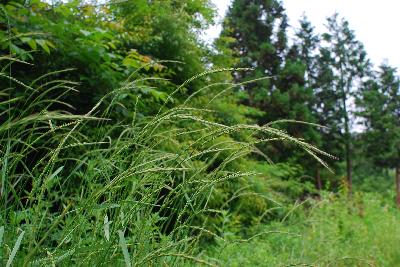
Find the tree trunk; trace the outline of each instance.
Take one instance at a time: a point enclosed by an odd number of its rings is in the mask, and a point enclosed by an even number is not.
[[[349,195],[352,195],[352,164],[351,151],[350,136],[348,135],[346,139],[346,164],[347,178],[347,182],[349,193]]]
[[[318,191],[321,191],[322,189],[322,183],[320,175],[320,171],[319,167],[317,167],[316,172],[316,187]]]
[[[348,193],[350,197],[352,194],[352,161],[351,144],[352,140],[350,130],[350,122],[349,113],[347,107],[347,96],[346,89],[348,93],[349,91],[350,93],[350,83],[347,83],[346,87],[347,87],[345,90],[345,84],[343,79],[344,75],[343,73],[342,66],[340,68],[341,77],[340,80],[340,87],[342,91],[342,99],[344,123],[345,132],[344,135],[345,149],[346,165],[347,179]]]
[[[399,209],[400,209],[400,167],[396,167],[396,179],[395,177],[396,181],[396,204]]]

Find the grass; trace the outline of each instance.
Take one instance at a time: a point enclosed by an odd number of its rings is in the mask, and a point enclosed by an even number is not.
[[[353,202],[343,196],[339,197],[331,193],[323,196],[322,201],[309,201],[298,208],[283,222],[274,222],[268,225],[262,225],[254,230],[256,234],[250,239],[237,239],[229,241],[219,241],[218,245],[210,248],[205,252],[211,262],[221,266],[398,266],[400,262],[400,253],[397,248],[400,241],[400,232],[398,226],[400,222],[400,215],[390,200],[382,199],[381,195],[370,193],[356,196]]]
[[[73,266],[77,265],[104,266],[180,266],[184,265],[237,266],[397,266],[400,262],[400,255],[396,248],[400,241],[400,233],[397,228],[400,218],[397,210],[379,195],[371,193],[356,196],[350,200],[342,194],[324,194],[321,202],[309,199],[304,203],[284,208],[287,214],[267,224],[263,223],[270,211],[280,208],[264,204],[276,202],[264,191],[269,181],[257,180],[251,185],[244,186],[236,181],[254,179],[256,173],[270,173],[274,168],[249,160],[240,162],[238,170],[231,164],[258,150],[254,147],[261,142],[279,141],[292,142],[320,161],[319,155],[329,155],[306,143],[268,125],[262,126],[238,124],[229,126],[217,123],[207,116],[212,111],[191,106],[189,101],[173,107],[166,103],[152,115],[142,115],[135,105],[132,115],[123,119],[118,118],[116,110],[124,105],[120,96],[148,85],[139,79],[125,83],[122,87],[107,94],[84,115],[71,114],[72,106],[63,100],[69,93],[75,91],[79,84],[55,78],[60,72],[49,73],[27,84],[15,79],[5,70],[11,65],[7,64],[0,76],[6,86],[0,89],[1,104],[0,149],[1,164],[0,203],[0,262],[5,266]],[[241,230],[245,221],[257,222],[259,226],[246,231]],[[246,142],[234,140],[233,135],[244,131],[248,137]],[[232,215],[231,205],[238,201],[242,214]],[[242,232],[254,234],[243,240]],[[263,220],[256,217],[254,210],[258,210]],[[214,70],[200,75],[226,70]],[[281,167],[274,166],[281,172],[285,173]],[[233,190],[231,195],[225,196],[229,190]]]
[[[75,115],[67,111],[73,107],[63,99],[72,91],[76,91],[77,84],[69,81],[57,79],[59,72],[49,73],[27,84],[13,78],[10,72],[11,64],[6,57],[1,59],[5,64],[1,77],[7,86],[0,89],[2,108],[0,116],[4,122],[0,128],[1,184],[0,239],[2,243],[1,262],[9,266],[63,266],[80,265],[107,266],[112,264],[118,266],[175,265],[188,260],[203,264],[209,264],[195,255],[200,236],[212,233],[206,227],[207,217],[218,210],[209,210],[209,202],[217,186],[249,177],[253,172],[240,172],[228,168],[230,163],[254,151],[254,144],[274,140],[293,142],[313,155],[327,154],[308,144],[270,126],[242,125],[225,126],[203,117],[210,111],[193,107],[186,103],[167,109],[165,104],[156,115],[140,117],[136,105],[130,119],[117,120],[115,110],[124,105],[120,96],[147,85],[140,79],[124,83],[122,87],[107,94],[91,109],[84,115]],[[250,136],[261,136],[261,140],[245,143],[222,137],[245,130]],[[181,86],[190,84],[191,79]],[[24,64],[19,61],[12,64]]]
[[[12,57],[11,52],[9,56],[0,56],[0,205],[0,266],[180,266],[184,265],[239,266],[397,266],[400,260],[396,247],[399,242],[399,216],[391,205],[387,205],[375,195],[358,196],[351,201],[342,196],[327,194],[319,201],[310,200],[287,207],[287,199],[311,192],[310,187],[288,178],[297,175],[296,167],[284,164],[272,166],[247,156],[254,153],[268,161],[268,155],[257,149],[257,144],[277,141],[293,143],[327,167],[320,157],[330,155],[275,128],[280,123],[305,123],[291,120],[280,120],[263,126],[242,124],[246,113],[261,114],[255,110],[231,112],[239,107],[235,101],[217,101],[232,89],[267,77],[238,84],[220,83],[210,84],[194,92],[179,104],[180,93],[190,92],[191,83],[197,79],[221,72],[241,71],[250,69],[218,69],[206,71],[167,91],[173,91],[170,95],[157,88],[169,83],[162,78],[140,77],[140,68],[115,90],[109,92],[84,114],[76,114],[72,103],[67,101],[71,93],[78,95],[79,84],[63,79],[71,69],[47,73],[37,79],[21,81],[13,77],[13,67],[17,64],[23,74],[34,65]],[[14,37],[7,22],[9,38],[0,42],[10,42]],[[149,98],[142,102],[138,92]],[[216,119],[218,112],[224,120]]]

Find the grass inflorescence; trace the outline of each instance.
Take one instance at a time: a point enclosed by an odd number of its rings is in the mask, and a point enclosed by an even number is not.
[[[326,154],[312,146],[270,126],[244,125],[226,125],[210,120],[204,115],[212,111],[191,106],[189,102],[171,107],[162,106],[157,114],[137,117],[137,106],[130,120],[118,121],[113,112],[120,104],[118,96],[145,84],[140,81],[130,81],[101,98],[87,113],[80,115],[73,114],[73,105],[64,100],[69,93],[77,90],[78,84],[56,78],[59,72],[49,73],[29,83],[20,82],[4,71],[1,75],[7,86],[1,88],[2,109],[0,114],[4,123],[0,126],[1,184],[1,237],[3,262],[8,265],[104,265],[117,264],[129,266],[172,264],[188,260],[208,264],[194,255],[200,236],[219,236],[207,227],[207,217],[210,213],[209,204],[215,189],[218,185],[255,175],[252,171],[235,171],[227,167],[232,162],[256,151],[255,143],[277,140],[293,142],[312,154]],[[251,136],[263,137],[251,142],[236,141],[232,138],[225,140],[219,138],[244,130]],[[191,79],[183,84],[190,85]]]

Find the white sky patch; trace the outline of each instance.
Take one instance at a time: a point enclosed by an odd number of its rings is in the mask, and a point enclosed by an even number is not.
[[[213,40],[218,37],[222,29],[222,22],[225,15],[231,2],[231,0],[211,0],[211,1],[216,7],[218,12],[218,16],[216,20],[216,24],[215,25],[210,27],[204,34],[203,39],[209,43],[212,43]]]
[[[398,29],[400,25],[400,1],[392,0],[382,0],[378,1],[372,0],[284,0],[283,4],[287,11],[289,22],[292,26],[297,27],[299,19],[304,12],[315,27],[318,34],[324,31],[324,25],[327,17],[337,11],[341,17],[345,17],[350,22],[350,28],[354,30],[357,38],[363,43],[368,54],[374,64],[377,65],[381,64],[384,60],[388,60],[388,63],[400,70],[400,35]],[[218,22],[221,22],[231,1],[232,0],[212,0],[218,9],[219,17]],[[205,32],[204,39],[211,41],[218,36],[221,30],[220,23]]]

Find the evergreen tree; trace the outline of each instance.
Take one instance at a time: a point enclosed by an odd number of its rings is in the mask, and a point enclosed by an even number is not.
[[[235,40],[229,44],[233,52],[233,56],[238,58],[237,67],[253,67],[254,71],[234,73],[234,77],[237,82],[241,82],[260,78],[270,76],[270,79],[265,79],[255,82],[243,86],[243,102],[247,105],[270,111],[267,107],[269,106],[272,92],[277,89],[276,82],[278,73],[280,72],[286,47],[286,37],[287,19],[282,6],[280,2],[275,0],[270,1],[264,0],[234,0],[228,12],[223,25],[222,38],[232,38]],[[260,123],[266,123],[271,116],[267,115],[267,117],[259,118]]]
[[[304,14],[300,21],[300,27],[295,34],[295,45],[298,51],[297,57],[305,66],[305,76],[304,85],[307,89],[307,92],[309,96],[307,104],[312,117],[312,122],[321,123],[319,118],[321,115],[318,109],[318,100],[315,96],[318,88],[317,82],[318,70],[318,50],[320,43],[320,39],[319,34],[315,33],[314,28]],[[322,190],[322,182],[320,172],[320,166],[317,161],[313,161],[308,164],[311,173],[315,175],[315,185],[318,190]],[[316,146],[323,148],[322,136],[321,133],[314,128],[312,140]]]
[[[236,67],[254,67],[253,71],[234,73],[234,79],[238,82],[260,79],[255,82],[245,84],[238,93],[242,98],[245,105],[259,109],[263,112],[262,116],[257,117],[257,122],[261,125],[279,120],[291,120],[311,122],[315,122],[310,107],[312,96],[312,90],[305,86],[305,79],[307,64],[300,60],[297,44],[289,47],[287,41],[287,35],[288,23],[285,11],[280,1],[254,0],[234,0],[224,22],[224,27],[220,40],[229,41],[230,50],[237,59]],[[315,143],[317,133],[315,127],[305,124],[283,123],[278,126],[296,137],[305,139],[311,143]],[[287,149],[284,144],[276,144],[261,148],[269,155],[273,155],[272,160],[283,160],[293,156],[292,149]],[[304,154],[298,154],[294,156],[294,161],[304,163]],[[290,155],[284,151],[291,151]]]
[[[293,136],[304,139],[309,143],[316,145],[320,145],[320,137],[317,127],[311,124],[317,122],[313,109],[313,89],[307,81],[307,64],[301,60],[299,48],[295,42],[290,48],[285,58],[285,62],[279,76],[278,85],[279,90],[273,92],[270,106],[275,117],[271,119],[287,119],[293,121],[284,125],[284,130]],[[319,163],[312,158],[308,158],[304,153],[299,152],[291,155],[295,162],[300,163],[304,168],[307,176],[315,174],[315,165]],[[290,156],[284,152],[291,150],[280,146],[282,155],[281,159],[285,160]]]
[[[320,36],[316,33],[314,28],[308,18],[304,15],[300,20],[300,28],[296,32],[296,43],[298,47],[299,52],[298,56],[301,61],[305,64],[306,68],[306,85],[310,87],[315,87],[316,79],[317,74],[316,73],[317,68],[318,50],[320,43]]]
[[[320,145],[321,149],[328,152],[334,156],[341,155],[344,149],[341,138],[341,129],[338,123],[340,120],[340,107],[338,104],[340,100],[340,97],[335,90],[332,90],[332,82],[335,78],[334,74],[334,70],[331,64],[331,53],[327,48],[321,47],[319,49],[319,53],[316,59],[315,73],[316,75],[313,87],[314,87],[314,97],[313,110],[317,119],[317,123],[323,126],[320,130],[320,136],[321,140]],[[323,175],[318,168],[316,171],[316,179],[332,180],[336,180],[336,175],[329,175],[327,172],[322,179],[317,176]],[[330,167],[337,173],[340,171],[339,161],[335,160],[329,160],[328,162]],[[333,184],[337,181],[331,181]]]
[[[363,122],[366,129],[364,136],[364,144],[367,154],[377,166],[384,168],[395,168],[396,172],[395,176],[397,194],[396,203],[400,209],[400,80],[397,74],[396,69],[385,64],[380,66],[380,70],[377,74],[378,78],[370,78],[365,84],[357,100],[357,106],[361,109],[360,114],[364,119]]]
[[[322,91],[320,97],[321,102],[320,105],[321,109],[328,113],[329,119],[324,121],[329,123],[325,125],[333,128],[333,133],[340,128],[340,135],[339,140],[344,146],[344,152],[346,164],[346,174],[349,192],[352,193],[352,137],[351,133],[352,123],[352,116],[353,96],[364,77],[369,73],[370,65],[367,55],[361,42],[357,40],[354,33],[349,27],[349,23],[345,19],[340,19],[337,13],[327,19],[327,28],[328,32],[323,34],[324,47],[321,50],[322,69],[329,68],[324,75],[328,75],[331,77],[324,77],[323,82],[327,84],[321,84]],[[330,101],[327,106],[324,101]],[[329,93],[325,90],[333,90]]]

